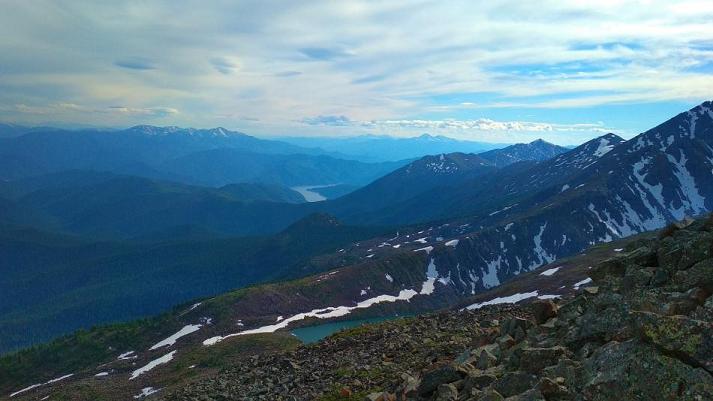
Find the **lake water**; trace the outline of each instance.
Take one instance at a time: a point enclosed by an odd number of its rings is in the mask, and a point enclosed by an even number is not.
[[[314,326],[304,327],[291,330],[291,334],[295,335],[300,341],[307,344],[316,342],[328,336],[341,330],[360,326],[364,324],[376,323],[394,319],[405,316],[389,316],[387,317],[379,317],[360,319],[331,322]]]
[[[329,185],[325,185],[299,186],[291,187],[291,189],[299,193],[304,197],[307,202],[314,202],[323,201],[327,198],[317,192],[313,191],[313,190],[322,188],[326,188],[335,186],[338,184],[331,184]]]

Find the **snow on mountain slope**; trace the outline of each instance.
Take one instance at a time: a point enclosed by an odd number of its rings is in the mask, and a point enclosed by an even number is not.
[[[472,226],[484,226],[482,230],[466,235],[454,251],[437,246],[432,253],[437,263],[444,253],[454,252],[459,268],[453,272],[453,282],[459,292],[475,291],[490,287],[493,281],[502,282],[512,276],[582,250],[591,245],[663,227],[667,223],[713,210],[713,116],[709,101],[625,142],[612,135],[598,138],[550,161],[542,163],[508,182],[517,191],[527,191],[526,177],[531,177],[541,191],[531,193],[523,200],[514,206],[471,222]],[[474,276],[478,279],[475,284],[467,282]],[[549,182],[542,177],[549,176]]]

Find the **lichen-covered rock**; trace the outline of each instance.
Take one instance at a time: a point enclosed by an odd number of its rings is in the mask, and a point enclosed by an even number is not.
[[[713,399],[713,379],[709,373],[702,369],[691,366],[677,359],[661,354],[653,347],[634,339],[623,343],[611,342],[598,349],[591,357],[584,361],[582,395],[586,401],[655,400],[706,400]]]
[[[664,316],[643,312],[633,312],[632,321],[636,328],[644,339],[670,354],[674,354],[687,361],[695,364],[713,372],[713,323],[688,318],[684,316]]]
[[[684,270],[689,268],[696,263],[712,256],[713,234],[705,232],[695,233],[691,232],[690,236],[683,241],[680,258],[677,264],[677,268],[680,270]]]
[[[696,287],[704,288],[709,292],[713,292],[713,258],[709,258],[701,261],[695,264],[687,270],[675,272],[674,282],[679,285],[680,289],[685,290]]]

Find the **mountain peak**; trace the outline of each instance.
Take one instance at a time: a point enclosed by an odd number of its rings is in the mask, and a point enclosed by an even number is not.
[[[540,138],[537,139],[529,143],[529,145],[553,145],[553,144],[544,140]]]
[[[289,233],[300,233],[305,232],[305,230],[332,228],[341,226],[342,224],[337,218],[327,213],[313,213],[303,218],[289,226],[285,231]]]
[[[162,135],[175,134],[177,133],[187,135],[199,135],[219,137],[224,137],[241,135],[245,134],[229,130],[223,127],[219,127],[207,129],[183,128],[175,126],[167,126],[137,125],[129,128],[127,131],[148,135]]]
[[[502,149],[491,150],[480,154],[480,156],[498,166],[504,166],[522,161],[541,161],[549,159],[568,151],[568,149],[548,142],[542,139],[538,139],[529,143],[522,143],[511,145]]]

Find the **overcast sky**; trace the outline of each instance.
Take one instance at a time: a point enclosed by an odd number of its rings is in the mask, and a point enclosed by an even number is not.
[[[501,142],[525,141],[539,137],[561,144],[574,144],[611,130],[627,138],[713,96],[713,1],[580,1],[576,2],[552,1],[279,1],[114,1],[0,0],[0,120],[24,124],[121,127],[139,124],[222,127],[259,135],[324,135],[387,134],[405,136],[429,133],[468,139]]]

